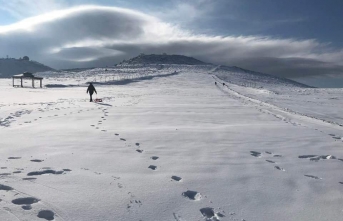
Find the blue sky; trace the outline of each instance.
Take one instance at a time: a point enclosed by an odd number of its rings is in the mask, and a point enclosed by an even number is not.
[[[288,77],[305,77],[309,75],[343,76],[343,25],[341,21],[343,1],[330,0],[326,1],[314,0],[194,0],[185,1],[179,0],[164,1],[156,0],[97,0],[73,0],[0,0],[0,58],[8,54],[13,57],[19,57],[27,54],[39,61],[56,68],[99,66],[113,65],[123,59],[127,59],[140,53],[169,53],[189,55],[211,63],[239,66],[257,71]],[[62,26],[68,26],[72,31],[68,30]],[[50,14],[56,17],[51,18]]]

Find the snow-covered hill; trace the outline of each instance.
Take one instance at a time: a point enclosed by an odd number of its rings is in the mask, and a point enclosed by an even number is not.
[[[153,54],[149,55],[141,54],[141,55],[120,63],[117,67],[122,67],[127,68],[134,67],[138,68],[151,67],[155,68],[158,70],[169,68],[173,68],[182,71],[200,69],[203,71],[207,70],[209,73],[213,74],[223,80],[231,83],[236,85],[252,87],[257,88],[264,88],[270,90],[280,89],[280,87],[292,87],[309,88],[310,86],[288,79],[271,75],[248,70],[234,66],[228,66],[208,64],[206,63],[191,57],[181,55]]]
[[[309,88],[310,86],[305,85],[292,80],[271,75],[252,71],[233,66],[234,67],[224,66],[218,66],[211,72],[215,75],[221,79],[236,85],[252,87],[257,88],[264,88],[272,90],[277,90],[283,87],[292,87]]]
[[[143,64],[170,64],[189,65],[205,65],[206,63],[196,59],[195,58],[182,55],[177,55],[157,54],[152,54],[148,55],[142,54],[138,56],[130,59],[126,61],[127,60],[125,60],[119,64],[122,65],[126,65]]]
[[[10,58],[12,59],[0,59],[0,78],[7,78],[12,76],[13,75],[20,74],[24,72],[29,72],[33,73],[47,71],[53,71],[54,69],[40,63],[33,61],[26,60],[20,59],[16,59]]]
[[[341,220],[343,199],[341,168],[343,164],[343,125],[339,124],[341,117],[343,90],[309,88],[289,82],[263,75],[256,75],[237,69],[222,69],[212,65],[125,65],[106,69],[100,68],[78,72],[44,72],[44,83],[52,86],[43,88],[12,88],[10,79],[0,79],[0,88],[2,95],[0,102],[0,221],[25,220],[35,221],[48,220],[88,221],[107,220],[177,221],[276,220],[280,221],[297,220]],[[103,103],[90,103],[86,88],[88,81],[96,82],[97,97],[103,99]],[[221,81],[220,77],[229,76],[227,81]],[[270,89],[278,89],[277,93]]]

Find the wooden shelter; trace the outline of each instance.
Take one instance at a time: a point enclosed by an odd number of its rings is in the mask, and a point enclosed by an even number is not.
[[[22,74],[12,76],[13,87],[18,86],[23,87],[23,79],[31,79],[32,81],[32,86],[34,89],[35,85],[35,80],[39,80],[40,82],[40,88],[42,88],[42,82],[43,78],[41,77],[35,77],[32,73],[26,72],[25,72]],[[15,85],[15,79],[19,79],[21,80],[21,84],[19,85]]]

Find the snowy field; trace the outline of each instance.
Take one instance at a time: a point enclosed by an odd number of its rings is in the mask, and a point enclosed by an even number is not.
[[[339,89],[316,89],[264,76],[248,75],[238,70],[225,70],[212,66],[168,66],[162,67],[123,67],[68,73],[43,73],[45,88],[12,88],[10,79],[1,79],[0,122],[0,221],[14,220],[117,221],[172,221],[259,220],[341,220],[343,215],[343,151],[341,119],[343,90]],[[95,86],[103,103],[90,103],[85,87],[89,81],[98,81]]]

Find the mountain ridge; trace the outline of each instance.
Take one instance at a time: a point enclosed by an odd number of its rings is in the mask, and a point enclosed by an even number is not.
[[[172,54],[174,55],[160,54],[151,54],[147,55],[143,54],[141,54],[128,60],[124,60],[118,65],[125,65],[146,64],[173,64],[194,65],[202,65],[209,64],[194,58],[183,55],[178,55]]]
[[[170,55],[163,53],[165,54],[141,54],[128,60],[125,60],[120,63],[119,66],[134,65],[188,65],[192,66],[199,65],[212,65],[214,68],[212,73],[223,78],[224,79],[240,85],[247,83],[257,85],[260,87],[265,87],[269,84],[286,85],[291,85],[299,87],[308,88],[312,88],[312,87],[302,83],[286,78],[264,73],[254,71],[235,66],[217,65],[217,66],[213,64],[204,62],[195,58],[183,55]],[[245,83],[241,82],[244,78]]]
[[[10,58],[6,58],[4,59],[0,59],[0,78],[7,78],[12,76],[13,75],[20,74],[24,72],[29,72],[33,73],[47,71],[54,71],[54,69],[38,62],[29,60],[21,59]]]

